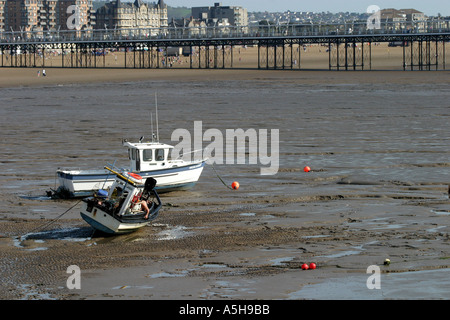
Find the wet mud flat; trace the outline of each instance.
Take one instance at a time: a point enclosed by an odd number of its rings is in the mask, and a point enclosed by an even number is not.
[[[1,299],[334,299],[345,298],[389,299],[420,298],[449,299],[448,293],[440,287],[447,282],[450,265],[449,230],[450,117],[448,73],[417,73],[415,81],[405,81],[405,73],[381,72],[376,83],[366,82],[362,73],[355,73],[353,78],[332,73],[328,79],[287,78],[221,79],[186,81],[142,81],[115,83],[68,84],[0,89],[2,139],[0,233]],[[49,200],[44,192],[55,186],[55,170],[59,167],[99,168],[114,161],[126,165],[126,151],[121,145],[121,138],[150,137],[150,114],[154,109],[153,98],[157,90],[161,141],[169,142],[173,129],[182,128],[193,131],[193,121],[203,121],[203,129],[280,129],[279,172],[272,176],[260,176],[260,164],[217,164],[215,169],[225,182],[239,181],[241,188],[234,192],[221,183],[211,166],[206,166],[198,184],[192,190],[162,195],[164,206],[158,219],[138,232],[118,237],[106,237],[96,233],[78,216],[79,200]],[[381,291],[366,288],[367,269],[371,264],[381,267]],[[81,289],[67,289],[67,267],[77,265],[81,270]],[[425,279],[431,289],[426,296],[415,291]],[[340,296],[320,286],[346,289],[347,295]],[[301,270],[301,264],[312,262],[318,264],[315,270]],[[302,171],[306,164],[313,169],[308,174]],[[392,261],[389,266],[382,265],[386,257]]]

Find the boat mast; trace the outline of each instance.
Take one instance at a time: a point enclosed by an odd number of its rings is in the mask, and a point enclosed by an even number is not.
[[[158,144],[159,142],[159,136],[158,119],[158,113],[157,98],[157,94],[155,91],[155,100],[156,116],[156,132],[157,132],[156,137]]]

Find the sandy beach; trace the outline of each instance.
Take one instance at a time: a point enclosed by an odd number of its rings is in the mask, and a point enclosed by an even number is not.
[[[35,69],[0,68],[0,119],[2,135],[0,234],[1,299],[214,299],[449,299],[449,224],[450,204],[448,194],[450,159],[449,71],[315,71],[249,70],[244,67],[229,70],[150,69],[146,70],[106,69],[70,69],[48,68],[46,77],[37,77]],[[280,129],[280,168],[275,176],[260,176],[260,165],[236,164],[216,165],[217,171],[225,182],[239,181],[241,188],[236,191],[226,189],[210,166],[206,166],[198,184],[192,190],[163,194],[164,210],[155,222],[134,234],[112,237],[96,234],[79,216],[79,200],[50,200],[44,192],[56,186],[55,172],[58,167],[98,168],[115,160],[126,165],[126,151],[121,145],[121,138],[137,139],[143,134],[150,136],[149,113],[154,109],[154,92],[158,93],[161,140],[170,143],[171,132],[177,128],[193,129],[193,121],[203,121],[204,128]],[[367,268],[374,265],[381,269],[381,289],[369,290]],[[67,267],[77,265],[81,270],[81,289],[69,289]],[[302,270],[300,265],[315,262],[316,270]],[[305,165],[311,166],[311,173],[302,172]]]
[[[317,45],[309,45],[300,48],[301,60],[290,70],[258,70],[258,49],[254,47],[238,47],[233,50],[233,67],[230,67],[231,62],[230,54],[227,55],[226,69],[213,69],[213,62],[210,69],[198,69],[198,62],[193,69],[189,69],[189,57],[181,57],[174,62],[171,68],[165,68],[161,63],[160,68],[142,69],[135,69],[130,65],[125,69],[124,52],[111,52],[104,56],[106,68],[74,68],[60,68],[62,64],[62,58],[56,54],[47,54],[45,60],[45,67],[27,68],[1,68],[0,87],[69,84],[101,82],[115,82],[149,80],[169,80],[186,81],[201,80],[205,81],[230,79],[245,80],[260,79],[264,77],[272,77],[296,80],[301,79],[308,79],[308,81],[322,81],[323,73],[309,72],[318,70],[329,71],[329,56],[325,47]],[[403,47],[389,47],[386,43],[372,44],[372,56],[371,71],[403,71]],[[379,82],[384,80],[379,73],[364,73],[365,77],[359,77],[365,82]],[[402,76],[396,77],[394,81],[422,81],[414,76],[408,76],[406,72]],[[347,75],[339,74],[339,81],[353,81],[352,66],[350,66]],[[446,43],[445,60],[448,69],[450,59],[450,44]],[[365,64],[365,70],[371,69],[369,63],[366,51]],[[439,70],[443,70],[443,63],[444,59],[439,57]],[[344,63],[341,57],[341,71],[344,71]],[[42,71],[46,70],[47,77],[42,76]],[[336,79],[335,74],[331,73],[331,78]],[[431,66],[431,70],[435,70],[436,66]],[[360,65],[356,71],[361,71]],[[442,44],[438,50],[442,51]],[[418,70],[417,65],[413,69]],[[406,67],[409,72],[410,67]]]

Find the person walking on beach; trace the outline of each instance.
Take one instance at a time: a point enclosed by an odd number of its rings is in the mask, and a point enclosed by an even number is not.
[[[46,72],[44,68],[42,74],[45,78],[46,75]]]

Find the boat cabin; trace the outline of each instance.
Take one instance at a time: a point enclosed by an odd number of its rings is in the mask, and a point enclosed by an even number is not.
[[[132,177],[125,177],[129,179],[129,181],[118,178],[116,178],[108,193],[107,200],[111,205],[111,210],[114,206],[114,214],[121,216],[128,213],[129,209],[133,207],[138,201],[142,195],[143,185],[136,184],[137,180]]]
[[[146,143],[144,142],[133,143],[126,141],[122,144],[128,148],[128,154],[130,162],[130,171],[132,172],[149,171],[157,169],[163,169],[169,167],[169,161],[171,158],[171,152],[174,147],[173,146],[161,143],[151,142]]]

